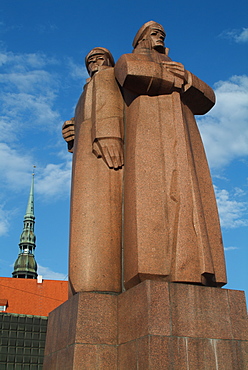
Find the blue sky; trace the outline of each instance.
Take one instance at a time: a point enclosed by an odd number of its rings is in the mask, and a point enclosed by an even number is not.
[[[197,118],[209,161],[217,198],[222,227],[228,275],[228,288],[248,291],[248,248],[247,244],[248,228],[248,65],[248,5],[246,0],[232,1],[159,1],[155,3],[145,1],[103,1],[85,2],[77,0],[7,0],[2,0],[0,7],[0,174],[0,276],[10,277],[18,254],[18,245],[31,182],[32,166],[36,164],[35,189],[35,212],[36,220],[35,231],[37,238],[36,259],[39,265],[39,273],[49,279],[67,279],[67,274],[71,154],[67,152],[66,145],[61,136],[61,127],[64,121],[73,117],[76,104],[87,76],[84,64],[84,57],[93,47],[102,46],[110,49],[116,61],[122,54],[132,52],[132,41],[139,27],[147,21],[154,20],[162,24],[167,32],[166,46],[170,48],[170,57],[174,60],[183,63],[186,68],[213,87],[217,96],[217,104],[206,116]]]

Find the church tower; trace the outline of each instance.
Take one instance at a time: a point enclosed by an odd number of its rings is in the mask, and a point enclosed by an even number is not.
[[[34,256],[34,252],[36,245],[35,243],[36,239],[34,232],[35,217],[34,216],[34,172],[32,175],[32,179],[29,197],[27,207],[26,213],[24,217],[24,225],[22,233],[20,237],[19,250],[19,254],[17,259],[14,265],[14,270],[12,274],[13,278],[17,278],[36,279],[37,277],[37,264]]]

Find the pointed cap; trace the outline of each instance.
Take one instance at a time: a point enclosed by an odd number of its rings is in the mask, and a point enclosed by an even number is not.
[[[108,49],[101,47],[95,47],[86,55],[85,59],[85,63],[88,73],[90,73],[88,66],[89,65],[88,60],[92,55],[100,54],[101,55],[106,55],[109,61],[109,65],[113,67],[114,67],[115,64],[114,59],[111,53]]]
[[[158,23],[154,21],[148,21],[150,22],[146,22],[138,31],[133,41],[132,47],[133,46],[135,49],[139,42],[144,36],[148,28],[152,28],[157,29],[163,32],[166,37],[166,35],[165,31],[163,27],[163,26]]]

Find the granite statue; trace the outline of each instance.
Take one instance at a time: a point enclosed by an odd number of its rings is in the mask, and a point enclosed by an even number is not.
[[[214,91],[205,83],[184,68],[182,64],[171,60],[168,55],[168,49],[164,48],[165,31],[159,23],[149,21],[140,28],[133,41],[134,53],[122,55],[115,65],[115,76],[121,87],[125,103],[125,166],[124,189],[124,278],[126,289],[146,279],[154,279],[175,282],[181,282],[221,287],[226,283],[226,276],[224,256],[218,213],[212,182],[202,142],[194,116],[207,113],[215,103]]]
[[[71,196],[71,208],[69,266],[69,295],[82,291],[106,291],[121,292],[121,239],[122,217],[122,188],[123,144],[123,99],[114,75],[114,61],[110,52],[106,48],[98,47],[90,51],[85,59],[86,66],[90,76],[79,99],[75,112],[75,117],[64,123],[62,133],[68,144],[68,150],[73,153],[72,185]]]
[[[194,116],[206,114],[215,104],[215,94],[207,84],[185,69],[183,64],[171,60],[164,45],[165,32],[161,24],[151,21],[143,25],[134,37],[132,54],[123,54],[115,65],[111,54],[106,48],[94,48],[86,57],[86,66],[90,76],[77,105],[74,118],[64,123],[63,135],[68,145],[68,150],[73,153],[70,235],[69,276],[70,294],[86,291],[121,292],[121,271],[123,265],[124,287],[128,289],[147,279],[222,287],[226,282],[225,262],[217,207],[211,178],[203,145]],[[121,250],[123,244],[123,258]]]

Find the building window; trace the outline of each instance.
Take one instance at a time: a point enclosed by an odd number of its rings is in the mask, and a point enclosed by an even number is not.
[[[0,299],[0,312],[5,312],[7,310],[8,304],[8,300],[4,299]]]

